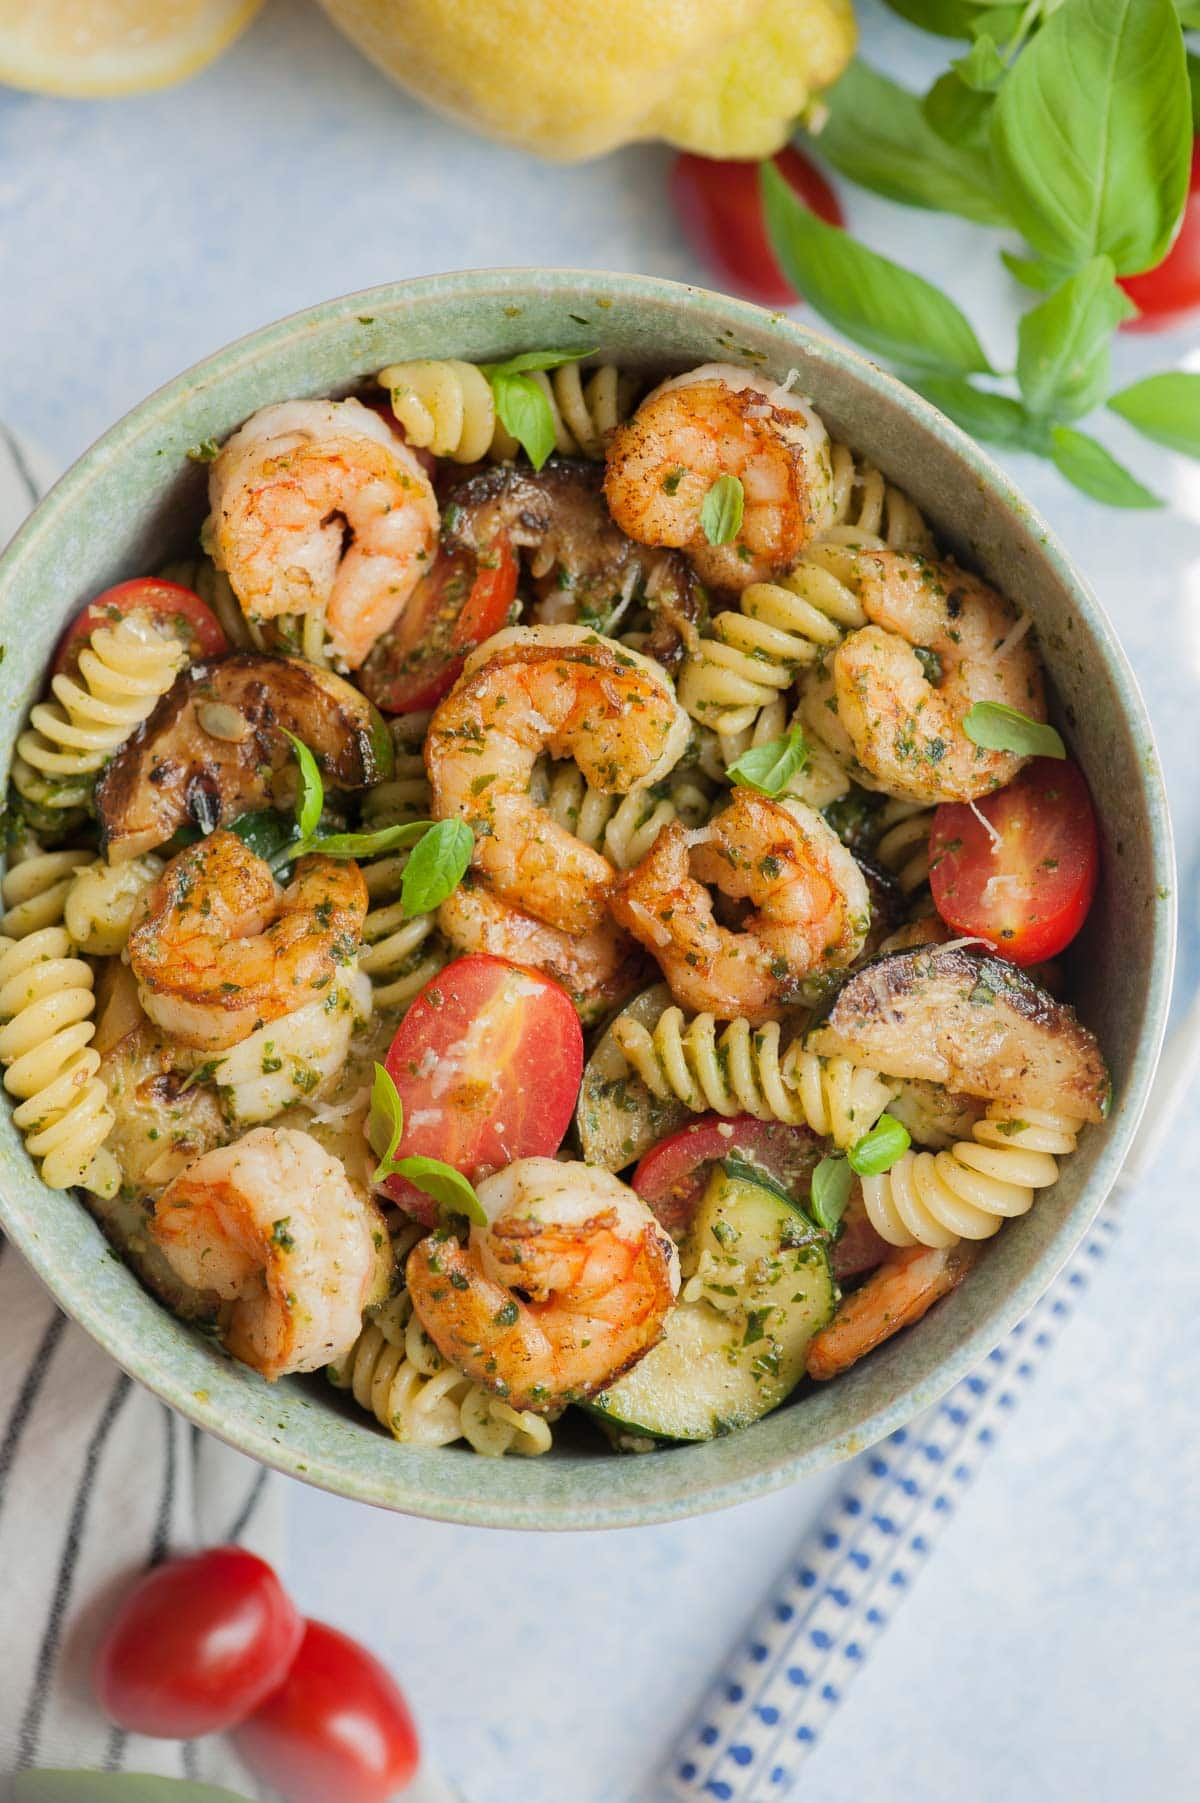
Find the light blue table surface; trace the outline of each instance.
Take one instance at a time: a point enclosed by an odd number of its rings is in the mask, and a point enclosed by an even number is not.
[[[667,153],[639,148],[587,167],[555,169],[465,136],[402,98],[307,6],[276,1],[229,56],[184,89],[116,104],[63,103],[0,91],[0,414],[64,463],[144,394],[226,340],[313,301],[403,275],[469,265],[563,263],[703,280],[664,198]],[[908,1797],[928,1803],[1195,1798],[1200,1788],[1195,1722],[1200,1573],[1195,1391],[1200,1370],[1200,1137],[1193,1104],[1173,1126],[1164,1153],[1083,1307],[803,1775],[805,1803]],[[289,1571],[301,1604],[370,1640],[407,1683],[435,1755],[474,1803],[614,1803],[632,1797],[763,1587],[839,1482],[836,1473],[720,1516],[612,1536],[531,1537],[463,1530],[389,1517],[294,1486]],[[1200,842],[1200,470],[1152,450],[1114,420],[1107,440],[1174,504],[1160,515],[1122,515],[1091,505],[1035,460],[1011,456],[1013,474],[1055,524],[1116,622],[1148,698],[1172,798],[1180,855],[1186,983],[1197,961],[1195,873]],[[953,288],[1001,362],[1010,354],[1014,299],[972,227],[854,195],[848,212],[876,245]],[[918,82],[940,49],[869,3],[862,8],[869,54]],[[1119,345],[1120,378],[1200,355],[1195,331]]]

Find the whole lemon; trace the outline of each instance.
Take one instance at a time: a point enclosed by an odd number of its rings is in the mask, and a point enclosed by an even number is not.
[[[852,53],[855,37],[851,0],[320,0],[332,20],[379,66],[416,96],[473,129],[545,156],[567,160],[595,156],[634,139],[659,138],[713,157],[760,157],[778,150],[813,93],[835,80]]]

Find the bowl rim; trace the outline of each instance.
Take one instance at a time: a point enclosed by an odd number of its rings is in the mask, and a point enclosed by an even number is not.
[[[907,1425],[986,1358],[1046,1290],[1082,1238],[1113,1186],[1141,1120],[1164,1038],[1174,970],[1177,930],[1177,889],[1172,831],[1155,735],[1135,676],[1112,623],[1053,531],[1006,474],[972,439],[917,392],[858,352],[782,312],[689,284],[638,274],[565,267],[513,266],[452,271],[375,285],[286,315],[224,345],[147,395],[86,449],[45,494],[0,556],[0,609],[20,585],[24,560],[84,498],[90,484],[107,466],[208,382],[271,359],[283,346],[347,315],[500,293],[574,296],[597,286],[630,302],[656,301],[676,310],[693,302],[719,306],[728,324],[780,329],[813,356],[900,407],[910,420],[935,436],[1036,539],[1056,578],[1078,607],[1119,698],[1126,723],[1148,750],[1141,769],[1154,882],[1169,889],[1168,905],[1157,910],[1144,1027],[1123,1086],[1121,1116],[1096,1162],[1090,1181],[1035,1264],[923,1381],[870,1412],[860,1423],[807,1449],[766,1456],[755,1470],[662,1501],[543,1498],[522,1505],[464,1494],[459,1498],[345,1471],[335,1460],[282,1443],[243,1420],[231,1420],[179,1378],[156,1368],[147,1350],[111,1316],[92,1319],[84,1281],[73,1283],[59,1271],[51,1249],[0,1193],[0,1225],[64,1310],[127,1372],[191,1422],[267,1466],[337,1495],[420,1517],[476,1526],[550,1531],[650,1525],[714,1511],[774,1491],[857,1453]]]

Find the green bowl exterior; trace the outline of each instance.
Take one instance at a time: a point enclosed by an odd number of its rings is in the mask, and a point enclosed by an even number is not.
[[[187,542],[204,511],[204,469],[186,459],[188,447],[223,437],[260,406],[290,397],[345,392],[389,362],[426,355],[494,361],[535,346],[598,351],[628,364],[682,369],[713,359],[755,364],[783,379],[793,369],[834,433],[862,450],[918,502],[944,541],[1034,615],[1055,691],[1057,714],[1092,786],[1105,840],[1105,883],[1073,961],[1080,1012],[1098,1034],[1114,1073],[1114,1107],[1106,1124],[1088,1131],[1054,1191],[994,1240],[971,1279],[922,1323],[832,1385],[817,1386],[751,1428],[716,1441],[640,1457],[605,1456],[582,1437],[538,1460],[487,1460],[459,1450],[400,1447],[317,1377],[268,1385],[158,1306],[114,1254],[81,1204],[40,1184],[6,1112],[0,1120],[0,1223],[65,1309],[122,1367],[194,1422],[267,1464],[331,1491],[390,1509],[471,1524],[552,1530],[659,1522],[744,1501],[843,1459],[910,1421],[988,1354],[1043,1292],[1096,1213],[1117,1174],[1146,1099],[1166,1020],[1174,949],[1174,876],[1168,817],[1152,734],[1135,681],[1108,621],[1043,521],[975,444],[913,392],[863,358],[780,315],[701,290],[647,278],[580,270],[457,272],[389,285],[307,310],[226,348],[145,400],[74,465],[25,525],[0,563],[0,623],[6,759],[64,622],[109,582],[157,567]]]

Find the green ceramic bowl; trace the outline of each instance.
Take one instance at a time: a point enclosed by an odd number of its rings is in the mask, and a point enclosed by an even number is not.
[[[317,1378],[268,1385],[157,1306],[113,1254],[81,1204],[41,1186],[6,1115],[0,1122],[0,1222],[70,1315],[123,1367],[193,1421],[267,1464],[343,1495],[411,1513],[474,1524],[560,1529],[656,1522],[743,1501],[842,1459],[909,1421],[987,1354],[1048,1285],[1107,1195],[1144,1104],[1166,1017],[1173,952],[1173,870],[1168,821],[1151,730],[1130,669],[1104,615],[1042,521],[977,446],[921,399],[868,361],[784,318],[717,295],[642,277],[578,271],[456,273],[387,286],[308,310],[222,351],[153,395],[101,439],[53,489],[0,562],[0,641],[4,642],[5,759],[64,622],[107,584],[158,567],[189,542],[203,513],[204,473],[184,456],[190,445],[224,437],[258,407],[290,397],[342,392],[391,361],[427,355],[494,361],[533,347],[594,348],[626,364],[685,368],[713,359],[756,362],[782,378],[793,368],[834,434],[858,447],[913,496],[947,544],[1034,615],[1056,694],[1058,715],[1089,778],[1105,834],[1105,880],[1075,961],[1080,1010],[1108,1054],[1116,1087],[1112,1118],[1087,1132],[1056,1189],[998,1237],[969,1281],[925,1320],[834,1384],[814,1389],[751,1428],[712,1443],[637,1457],[607,1456],[585,1426],[543,1459],[491,1461],[463,1451],[402,1448]]]

